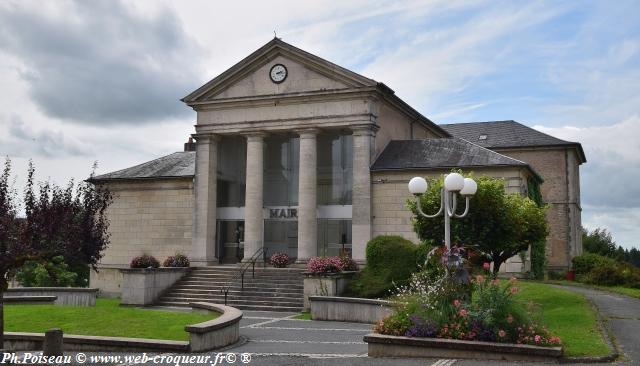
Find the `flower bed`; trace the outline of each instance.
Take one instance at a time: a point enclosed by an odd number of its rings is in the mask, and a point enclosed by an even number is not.
[[[513,298],[518,291],[517,283],[515,277],[502,285],[497,279],[489,279],[481,273],[471,278],[464,257],[464,250],[455,247],[450,251],[442,251],[435,260],[431,258],[423,271],[414,274],[408,285],[397,289],[394,313],[376,324],[374,328],[375,332],[384,335],[417,338],[436,338],[450,340],[473,341],[505,343],[543,347],[561,347],[561,341],[530,315],[535,313],[532,304],[522,304]]]

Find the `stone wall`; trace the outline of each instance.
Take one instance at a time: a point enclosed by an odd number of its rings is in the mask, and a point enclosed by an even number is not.
[[[548,262],[547,267],[553,270],[567,270],[571,263],[571,258],[582,253],[582,240],[580,231],[581,219],[579,168],[578,158],[574,149],[563,148],[543,148],[510,150],[502,149],[495,149],[499,152],[511,157],[527,162],[543,177],[544,182],[541,186],[541,191],[544,202],[549,205],[547,214],[550,230],[546,246]]]
[[[99,288],[107,294],[115,295],[120,292],[122,277],[117,268],[126,268],[133,257],[145,254],[153,255],[161,262],[167,257],[179,252],[190,256],[191,246],[193,206],[193,185],[191,179],[165,179],[163,180],[145,180],[122,182],[111,182],[107,185],[114,195],[114,201],[107,211],[107,216],[110,222],[109,231],[111,235],[110,242],[99,265],[99,273],[91,272],[91,286]]]

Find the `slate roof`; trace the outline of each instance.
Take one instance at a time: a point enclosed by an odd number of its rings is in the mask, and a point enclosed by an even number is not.
[[[371,167],[371,171],[399,170],[422,169],[428,170],[436,169],[494,167],[515,166],[528,168],[535,175],[540,178],[538,174],[526,163],[506,156],[460,138],[431,138],[419,140],[391,140]]]
[[[193,177],[195,173],[195,152],[189,151],[187,152],[178,152],[132,167],[101,175],[90,178],[89,181],[97,181],[128,180],[167,178],[186,178]]]
[[[582,149],[580,143],[567,141],[546,134],[512,120],[500,121],[477,122],[446,124],[439,125],[453,136],[461,138],[490,149],[530,147],[576,147],[582,159],[586,162],[586,158]],[[487,136],[482,139],[481,136]]]

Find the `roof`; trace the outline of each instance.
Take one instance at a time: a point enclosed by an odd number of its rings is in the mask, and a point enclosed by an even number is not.
[[[472,122],[466,123],[442,124],[440,126],[454,136],[467,140],[484,147],[492,149],[534,147],[576,147],[583,162],[586,162],[586,157],[580,143],[567,141],[554,137],[512,120],[505,121]]]
[[[511,166],[528,168],[536,177],[541,178],[527,163],[501,154],[460,138],[430,138],[419,140],[391,140],[370,168],[374,171],[423,169],[423,170],[440,169],[469,168],[500,167]]]
[[[144,179],[173,178],[189,178],[194,176],[195,172],[195,152],[189,151],[187,152],[178,152],[138,165],[128,168],[90,178],[89,181],[135,180]]]
[[[249,71],[259,67],[267,61],[274,59],[279,54],[304,63],[315,71],[324,74],[348,84],[349,90],[376,90],[390,103],[406,113],[436,133],[444,137],[450,137],[448,132],[416,110],[397,96],[393,90],[383,83],[371,79],[326,60],[296,47],[283,41],[279,38],[275,38],[270,41],[225,71],[180,100],[192,107],[209,102],[208,97],[230,86]]]

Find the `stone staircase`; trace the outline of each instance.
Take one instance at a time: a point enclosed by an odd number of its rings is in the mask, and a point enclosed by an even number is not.
[[[251,267],[246,271],[243,290],[239,278],[232,283],[228,294],[227,305],[244,310],[301,312],[303,307],[303,269],[291,268],[266,268],[256,265],[255,272],[255,279],[251,276]],[[195,268],[163,294],[157,302],[157,306],[187,307],[189,302],[200,301],[208,301],[224,305],[224,296],[223,289],[238,273],[238,266],[216,266],[214,267],[201,267]]]

